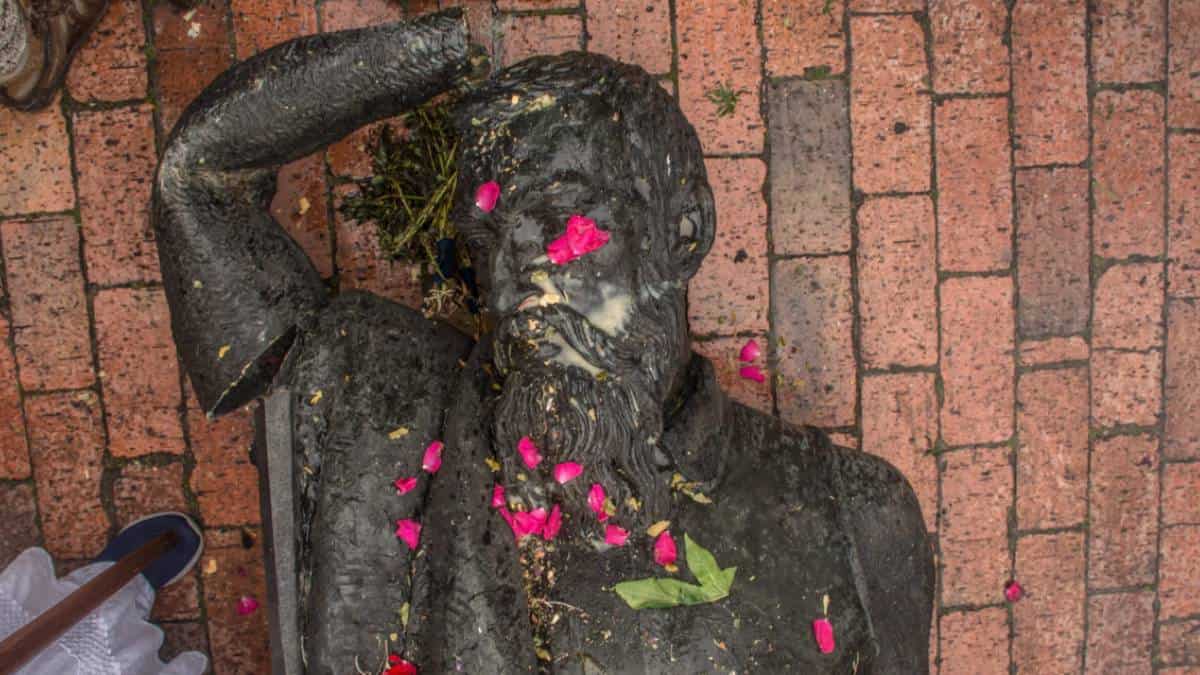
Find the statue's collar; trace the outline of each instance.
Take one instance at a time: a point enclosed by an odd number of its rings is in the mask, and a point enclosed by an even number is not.
[[[711,361],[694,353],[685,371],[683,385],[678,394],[667,403],[664,422],[663,447],[674,461],[678,470],[689,480],[715,483],[724,476],[728,457],[731,450],[730,439],[733,432],[734,406],[719,385]]]

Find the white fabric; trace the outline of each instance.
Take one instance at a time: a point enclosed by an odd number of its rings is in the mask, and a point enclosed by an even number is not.
[[[163,664],[157,656],[164,637],[159,628],[146,620],[154,600],[154,591],[144,577],[138,575],[95,610],[18,671],[19,675],[200,675],[206,670],[207,658],[198,652],[184,652],[167,664]],[[0,575],[0,640],[8,636],[113,564],[94,563],[78,569],[61,579],[56,580],[50,555],[42,548],[30,548],[21,553]]]

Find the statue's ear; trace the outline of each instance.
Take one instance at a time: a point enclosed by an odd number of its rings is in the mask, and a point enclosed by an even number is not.
[[[680,278],[684,280],[690,279],[698,270],[703,259],[709,251],[714,240],[716,225],[716,214],[715,205],[711,189],[705,180],[694,180],[687,189],[687,194],[681,216],[677,225],[676,238],[673,250],[674,258],[680,272]]]

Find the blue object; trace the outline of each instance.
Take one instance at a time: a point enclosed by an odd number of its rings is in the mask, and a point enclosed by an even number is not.
[[[113,538],[94,561],[99,562],[115,562],[166,532],[173,532],[176,536],[175,545],[145,568],[141,573],[156,591],[178,580],[194,567],[203,550],[203,538],[199,527],[192,519],[182,513],[172,512],[163,512],[146,516],[128,525]]]

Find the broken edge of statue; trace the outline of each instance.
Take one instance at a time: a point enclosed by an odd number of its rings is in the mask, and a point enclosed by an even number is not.
[[[675,101],[642,69],[583,52],[530,59],[474,82],[478,64],[461,11],[449,11],[408,22],[295,39],[230,68],[188,108],[167,142],[155,182],[154,221],[176,344],[203,408],[215,417],[272,391],[286,391],[295,504],[295,578],[300,656],[307,673],[343,673],[354,669],[435,672],[694,672],[699,671],[926,672],[934,572],[930,546],[916,497],[900,473],[879,458],[835,446],[816,429],[794,427],[730,401],[718,387],[710,363],[692,352],[686,318],[686,286],[713,242],[716,216],[699,142]],[[451,89],[460,89],[452,113],[461,136],[453,220],[470,252],[493,330],[477,340],[369,292],[329,293],[307,258],[268,213],[278,167],[327,145],[364,124],[405,111]]]

